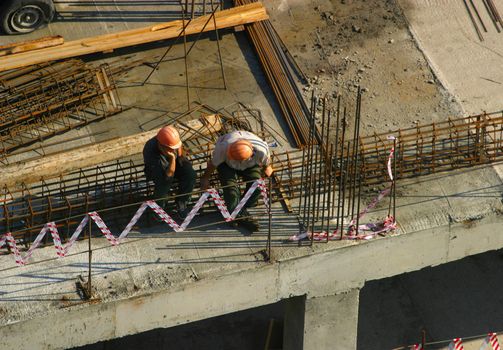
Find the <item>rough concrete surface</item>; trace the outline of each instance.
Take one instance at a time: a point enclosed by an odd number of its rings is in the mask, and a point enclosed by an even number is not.
[[[499,67],[501,63],[503,50],[501,42],[501,34],[497,32],[491,21],[489,16],[482,3],[478,4],[479,12],[489,32],[483,34],[484,42],[479,41],[463,2],[450,0],[442,1],[398,0],[410,25],[411,30],[419,45],[428,58],[435,73],[445,87],[459,99],[465,111],[471,114],[487,111],[497,111],[501,109],[501,85],[503,81],[503,76]]]
[[[339,349],[352,349],[356,348],[356,338],[354,333],[347,331],[357,327],[358,322],[359,288],[349,292],[331,296],[307,299],[305,310],[305,322],[306,326],[304,329],[305,335],[303,349],[309,350],[322,349],[328,349],[335,346]]]

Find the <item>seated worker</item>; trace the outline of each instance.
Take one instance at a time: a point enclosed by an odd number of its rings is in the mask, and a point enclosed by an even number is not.
[[[201,189],[206,190],[209,186],[209,179],[214,170],[218,168],[218,176],[224,192],[224,200],[230,213],[235,209],[241,198],[241,194],[237,183],[239,175],[247,183],[246,191],[250,188],[254,180],[261,178],[261,171],[263,170],[267,177],[272,176],[273,170],[270,164],[270,154],[268,144],[249,131],[234,131],[220,137],[217,141],[211,158],[207,165],[206,171],[201,179]],[[240,225],[252,232],[258,231],[259,227],[258,221],[251,217],[246,208],[255,207],[261,190],[257,189],[249,199],[238,216],[235,225]]]
[[[179,184],[178,194],[184,194],[175,198],[175,202],[178,214],[181,219],[185,218],[189,212],[188,207],[189,200],[195,184],[196,174],[190,161],[185,157],[181,140],[178,132],[174,126],[165,126],[158,131],[156,136],[147,141],[143,149],[143,155],[145,168],[144,170],[147,180],[152,180],[155,186],[154,193],[154,199],[162,198],[167,196],[172,186],[174,177],[178,180]],[[158,204],[165,209],[166,202],[162,199]]]

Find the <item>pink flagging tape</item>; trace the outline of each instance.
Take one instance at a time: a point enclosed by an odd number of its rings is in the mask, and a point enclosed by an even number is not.
[[[423,349],[421,344],[415,344],[411,346],[410,349],[411,350],[421,350]]]
[[[393,146],[388,157],[387,166],[388,174],[390,178],[391,182],[392,181],[394,180],[391,165],[393,157],[394,159],[394,154],[395,150]],[[387,137],[388,140],[396,140],[395,136],[390,135],[390,136]]]
[[[391,191],[391,187],[389,187],[379,192],[378,196],[373,199],[358,215],[358,219],[360,219],[364,216],[380,202],[381,202],[383,198],[387,196],[390,192]],[[349,225],[350,229],[355,224],[357,219],[353,218],[350,223]]]
[[[1,241],[0,242],[1,243],[0,248],[7,244],[14,255],[16,264],[21,266],[26,264],[25,263],[17,247],[15,240],[10,232],[7,232],[3,237]]]
[[[394,156],[394,153],[395,151],[393,147],[390,152],[390,153],[387,164],[388,175],[389,175],[391,181],[393,181],[393,174],[391,166],[392,160]]]
[[[391,186],[379,192],[379,194],[355,217],[349,223],[347,230],[347,236],[344,235],[344,230],[338,230],[328,233],[324,231],[311,233],[307,231],[292,236],[287,240],[294,241],[298,241],[313,236],[313,240],[319,241],[326,240],[328,234],[330,240],[338,240],[343,239],[356,240],[368,240],[374,237],[380,233],[384,233],[396,229],[395,217],[389,216],[381,222],[374,224],[358,225],[358,232],[363,231],[371,231],[373,232],[362,235],[356,235],[355,225],[356,221],[362,218],[382,200],[386,196],[390,193],[392,184]],[[394,147],[391,148],[387,163],[388,174],[392,183],[393,183],[393,174],[391,168],[391,161],[394,156]],[[388,136],[388,140],[395,140],[395,136]]]
[[[359,232],[364,232],[364,234],[354,235],[344,235],[343,233],[341,238],[341,231],[337,230],[332,231],[328,233],[328,240],[368,240],[374,238],[376,235],[386,233],[395,229],[396,229],[396,225],[395,221],[391,215],[381,222],[365,224],[359,225]],[[311,237],[311,232],[303,232],[303,233],[291,236],[289,239],[291,241],[296,241]],[[313,235],[313,240],[318,241],[325,241],[327,238],[327,231],[321,232],[315,232]]]
[[[145,211],[149,206],[147,202],[143,202],[140,207],[134,215],[130,221],[124,229],[119,236],[118,240],[120,241],[127,236],[127,235],[131,230]]]
[[[464,350],[464,347],[462,343],[462,339],[460,338],[454,338],[449,345],[449,350]]]
[[[262,181],[258,182],[258,186],[259,186],[267,213],[270,213],[271,208],[269,206],[269,201],[268,197],[267,188],[265,183],[262,179]]]
[[[25,265],[27,261],[32,255],[34,250],[38,247],[48,231],[50,231],[58,257],[65,257],[70,249],[78,238],[90,219],[94,222],[110,243],[114,246],[118,245],[128,234],[147,208],[151,208],[161,219],[173,228],[175,232],[180,232],[184,231],[207,200],[211,197],[219,210],[226,221],[230,221],[234,220],[251,196],[255,190],[259,187],[265,204],[268,211],[270,210],[268,200],[268,195],[264,179],[259,179],[254,182],[233,212],[234,213],[230,214],[223,200],[215,189],[209,189],[203,193],[194,206],[181,225],[178,225],[175,220],[168,215],[155,201],[147,201],[142,204],[130,221],[118,237],[115,237],[97,212],[91,212],[86,214],[66,244],[63,247],[55,222],[46,223],[37,236],[24,257],[22,257],[14,238],[10,232],[5,233],[0,239],[0,248],[8,245],[14,256],[16,264],[20,266]]]
[[[263,179],[259,179],[252,184],[249,189],[233,211],[231,215],[230,214],[231,220],[234,220],[251,196],[255,191],[259,186],[260,188],[260,193],[261,193],[267,210],[269,210],[268,205],[268,201],[267,192],[264,180]]]
[[[480,349],[481,350],[489,349],[494,350],[500,350],[500,347],[498,339],[496,333],[488,333],[488,334],[484,340],[484,341]]]

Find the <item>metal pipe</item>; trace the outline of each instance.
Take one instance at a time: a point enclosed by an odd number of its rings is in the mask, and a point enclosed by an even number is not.
[[[484,31],[487,32],[487,29],[480,15],[478,10],[473,2],[473,0],[469,0],[473,8],[480,23]]]
[[[355,214],[354,209],[355,211],[356,187],[356,182],[358,159],[358,137],[360,118],[361,94],[361,90],[359,86],[358,88],[356,106],[355,118],[354,129],[352,158],[354,166],[352,166],[352,185],[350,189],[352,188],[351,194],[352,194],[351,210],[351,214],[350,219],[354,218]]]
[[[321,129],[322,127],[321,135],[321,139],[318,144],[318,146],[320,153],[320,163],[322,163],[324,157],[326,158],[327,149],[323,143],[324,139],[324,134],[326,127],[325,128],[326,116],[326,98],[322,98],[322,112]],[[320,207],[321,193],[320,188],[322,184],[320,182],[316,182],[317,192],[317,198],[316,202],[317,204],[315,212],[315,220],[318,221],[320,212],[319,207]],[[322,168],[320,164],[320,173]],[[319,180],[322,176],[318,176]]]
[[[337,109],[336,126],[335,124],[336,130],[335,144],[334,157],[334,163],[330,166],[334,167],[334,172],[335,172],[338,166],[339,159],[338,158],[338,148],[340,140],[339,139],[339,134],[340,110],[340,106],[341,96],[339,95],[337,99]],[[335,216],[335,205],[332,206],[332,211],[330,215],[333,219]],[[335,200],[335,188],[337,187],[335,183],[333,184],[332,185],[333,189],[332,194],[333,192],[333,200]]]
[[[479,29],[477,24],[466,1],[467,0],[463,0],[464,4],[469,16],[474,27],[478,37],[480,41],[484,41],[482,34]]]
[[[187,109],[190,109],[190,92],[189,79],[188,72],[187,51],[187,42],[186,31],[185,18],[185,14],[183,14],[182,22],[183,24],[182,33],[183,37],[184,55],[185,76],[186,80],[186,85],[187,105]],[[193,12],[193,8],[194,0],[192,0],[192,10]],[[193,18],[193,14],[192,12],[192,16]]]
[[[222,57],[220,45],[219,40],[220,42],[220,40],[217,27],[215,15],[214,11],[212,15],[215,29],[215,33],[219,60],[221,71],[224,88],[225,91],[227,88],[225,75]],[[211,5],[213,9],[213,0],[211,0]],[[217,8],[219,7],[215,7],[215,9]]]
[[[313,166],[312,162],[308,162],[308,167],[306,170],[306,175],[307,179],[305,189],[304,212],[303,218],[303,222],[305,225],[305,229],[308,230],[309,226],[309,222],[305,221],[310,219],[308,214],[310,205],[310,192],[311,190],[310,183],[312,175],[312,166]],[[313,126],[315,122],[316,112],[316,99],[314,96],[314,91],[312,92],[311,109],[311,131],[309,135],[309,139],[308,146],[309,146],[308,153],[308,159],[311,160],[313,156],[314,134],[314,128]]]
[[[398,153],[396,148],[397,146],[396,138],[393,140],[394,144],[395,152],[393,162],[393,173],[394,171],[393,178],[393,219],[395,223],[396,221],[396,188],[397,174],[396,170],[397,158]]]
[[[349,159],[350,155],[350,141],[348,141],[347,144],[346,166],[346,168],[344,176],[344,180],[342,196],[341,220],[341,236],[340,238],[341,240],[344,232],[344,210],[345,202],[344,204],[345,198],[345,193],[348,181],[349,167],[349,163],[350,163]],[[348,215],[349,213],[349,204],[348,206]]]
[[[270,177],[268,183],[268,195],[269,193],[268,200],[268,229],[267,248],[267,261],[271,261],[271,246],[272,226],[272,177]]]
[[[328,192],[327,205],[327,221],[326,225],[327,229],[326,228],[327,235],[326,242],[328,242],[330,237],[329,238],[330,232],[330,215],[332,203],[331,192],[332,194],[332,188],[330,188],[336,186],[333,182],[333,167],[334,149],[334,145],[332,142],[330,148],[330,153],[328,161],[328,163],[330,166],[328,172],[328,184],[325,189],[324,193]]]

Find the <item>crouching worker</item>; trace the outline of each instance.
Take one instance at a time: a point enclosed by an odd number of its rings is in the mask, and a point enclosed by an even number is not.
[[[146,179],[154,181],[154,199],[167,197],[172,186],[175,177],[178,181],[179,185],[178,194],[182,196],[175,197],[175,202],[178,215],[183,220],[189,212],[188,206],[191,193],[194,187],[196,175],[191,163],[185,156],[179,133],[173,126],[165,126],[158,131],[157,136],[147,141],[143,149],[143,154]],[[166,201],[162,200],[157,203],[162,207],[166,208]]]
[[[271,176],[273,172],[270,162],[270,153],[267,143],[251,132],[243,131],[234,131],[220,137],[217,141],[211,158],[207,165],[206,170],[201,180],[201,189],[206,190],[209,186],[209,179],[214,170],[218,168],[218,176],[224,192],[224,200],[230,213],[236,208],[241,198],[241,194],[238,184],[238,177],[241,177],[243,181],[247,182],[245,193],[251,186],[254,180],[261,179],[262,169],[267,177]],[[230,223],[235,226],[239,225],[252,232],[258,231],[259,227],[258,221],[250,216],[247,209],[256,206],[260,191],[258,188],[249,199],[237,217],[235,222]]]

